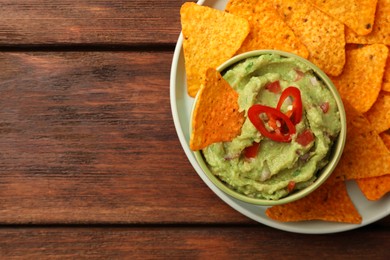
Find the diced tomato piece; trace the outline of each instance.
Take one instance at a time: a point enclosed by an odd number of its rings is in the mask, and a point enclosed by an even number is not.
[[[279,81],[275,81],[275,82],[270,83],[266,85],[266,89],[276,94],[281,92],[281,88],[280,83]]]
[[[314,136],[312,132],[308,129],[307,129],[302,132],[303,133],[298,134],[297,139],[296,138],[297,143],[298,143],[303,146],[306,146],[312,142],[313,142],[314,138]]]
[[[292,192],[294,190],[296,183],[294,181],[290,181],[288,184],[287,188],[289,192]]]
[[[325,102],[321,104],[320,107],[322,109],[323,113],[327,113],[329,110],[329,102]]]
[[[255,158],[257,155],[259,149],[260,143],[254,142],[253,143],[251,146],[245,148],[244,152],[244,156],[247,158]]]

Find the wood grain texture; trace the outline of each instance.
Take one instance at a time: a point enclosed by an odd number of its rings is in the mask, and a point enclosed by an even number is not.
[[[250,221],[226,205],[209,190],[190,165],[181,147],[173,125],[169,100],[169,71],[172,56],[171,52],[66,52],[62,53],[42,52],[10,52],[0,54],[0,146],[0,223],[204,223],[208,222],[235,223],[250,223]]]
[[[0,255],[6,258],[40,259],[44,258],[75,259],[93,258],[104,259],[209,259],[340,259],[389,259],[390,255],[388,248],[388,229],[382,229],[379,225],[375,228],[364,228],[345,233],[341,233],[329,235],[306,235],[283,232],[263,226],[247,227],[177,227],[163,228],[159,227],[127,228],[30,228],[21,229],[9,228],[0,231]]]
[[[0,0],[0,45],[35,44],[110,44],[131,45],[154,44],[175,44],[181,30],[179,9],[184,0],[118,0],[114,1],[102,0],[80,0],[76,2],[72,0],[53,1],[49,0],[30,0],[24,1]]]
[[[180,145],[173,124],[169,102],[169,78],[173,47],[181,30],[179,10],[184,0],[64,0],[60,1],[46,0],[0,0],[0,259],[85,259],[172,259],[298,259],[389,259],[388,241],[390,229],[390,216],[368,226],[345,233],[322,235],[303,235],[284,232],[254,222],[235,211],[214,195],[193,170]]]

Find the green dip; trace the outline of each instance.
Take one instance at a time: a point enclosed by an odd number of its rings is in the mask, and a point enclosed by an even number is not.
[[[242,127],[241,134],[230,142],[218,143],[213,144],[203,149],[203,154],[211,172],[233,189],[250,197],[272,200],[276,200],[286,196],[292,191],[288,187],[289,183],[294,182],[294,192],[310,185],[316,180],[318,171],[328,163],[328,155],[334,141],[340,132],[341,126],[339,113],[335,99],[330,91],[308,66],[294,58],[288,58],[277,55],[268,54],[247,59],[227,69],[223,74],[224,79],[239,93],[239,109],[245,112],[246,119]],[[267,89],[267,85],[278,80],[282,90],[290,86],[298,87],[301,93],[303,112],[302,120],[296,126],[296,133],[292,137],[292,141],[288,143],[277,142],[262,136],[252,123],[247,116],[248,109],[255,104],[261,104],[275,108],[281,93],[275,93]],[[298,135],[307,129],[311,130],[315,138],[308,146],[303,146],[296,141]],[[254,142],[260,142],[260,147],[256,158],[247,158],[242,154],[245,148],[251,146]],[[285,102],[282,107],[281,111],[287,111],[289,103]],[[324,103],[328,105],[325,113],[323,107]]]

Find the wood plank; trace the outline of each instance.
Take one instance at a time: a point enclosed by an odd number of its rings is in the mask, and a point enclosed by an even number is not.
[[[308,235],[289,233],[258,225],[249,227],[230,227],[226,226],[214,227],[178,227],[112,228],[6,228],[0,230],[0,257],[7,258],[39,259],[52,257],[72,259],[77,258],[121,259],[131,257],[131,259],[170,259],[174,258],[181,259],[319,259],[327,259],[337,257],[337,259],[389,259],[390,253],[388,249],[389,227],[374,226],[348,232],[325,235]]]
[[[183,152],[173,125],[169,100],[169,73],[172,54],[168,52],[35,52],[9,52],[0,54],[0,150],[0,223],[192,223],[250,223],[252,222],[226,205],[214,194],[207,187],[194,171]]]
[[[166,44],[172,44],[176,42],[180,31],[180,17],[179,10],[184,0],[151,0],[147,1],[141,0],[81,0],[77,1],[69,0],[56,1],[48,0],[32,0],[24,1],[0,0],[0,45],[33,44],[106,44],[119,45]]]

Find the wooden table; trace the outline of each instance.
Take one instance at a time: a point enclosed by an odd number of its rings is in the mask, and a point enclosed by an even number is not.
[[[277,230],[250,220],[225,204],[201,180],[188,161],[179,142],[172,119],[169,96],[170,70],[174,47],[180,32],[179,8],[184,1],[172,0],[78,0],[28,0],[22,1],[0,0],[0,258],[18,258],[39,259],[48,257],[71,258],[161,258],[237,258],[242,257],[264,259],[318,257],[324,258],[331,257],[384,259],[390,257],[390,217],[356,230],[328,235],[304,235]]]

